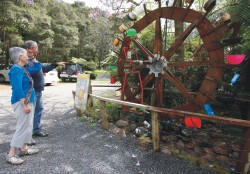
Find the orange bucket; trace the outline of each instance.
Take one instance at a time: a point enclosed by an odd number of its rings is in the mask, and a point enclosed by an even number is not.
[[[190,117],[186,117],[184,121],[186,126],[190,128],[201,128],[201,119],[196,117],[188,116]]]

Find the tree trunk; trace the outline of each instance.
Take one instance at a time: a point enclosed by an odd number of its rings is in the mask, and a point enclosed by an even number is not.
[[[179,20],[175,20],[175,37],[176,39],[180,37],[180,36],[183,32],[184,31],[183,22]],[[182,44],[178,50],[177,53],[180,59],[180,60],[184,60],[184,45]],[[183,0],[178,0],[176,6],[178,7],[182,7],[183,5]]]

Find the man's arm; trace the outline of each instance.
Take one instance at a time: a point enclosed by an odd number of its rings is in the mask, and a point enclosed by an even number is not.
[[[58,66],[65,66],[65,63],[67,62],[56,62],[58,63],[54,63],[42,64],[42,68],[43,72],[47,73],[48,72],[54,69]]]

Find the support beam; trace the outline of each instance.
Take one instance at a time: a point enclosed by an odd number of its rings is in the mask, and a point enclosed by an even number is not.
[[[242,148],[241,146],[242,151],[240,153],[239,158],[236,165],[236,173],[238,173],[247,174],[249,169],[250,163],[250,128],[248,127],[246,127],[244,131],[243,138],[244,142],[242,144]],[[248,115],[247,119],[250,120],[250,110],[249,108]]]
[[[159,122],[159,117],[157,112],[153,111],[151,113],[151,120],[152,130],[152,134],[153,150],[155,151],[159,151],[160,149],[160,137]]]

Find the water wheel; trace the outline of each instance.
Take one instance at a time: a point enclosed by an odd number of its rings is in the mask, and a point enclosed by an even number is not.
[[[158,0],[159,8],[146,13],[144,17],[137,21],[131,28],[135,29],[139,34],[146,28],[153,24],[155,27],[153,48],[150,52],[150,49],[140,43],[139,39],[125,36],[119,39],[122,41],[118,59],[118,75],[123,88],[121,100],[139,103],[144,103],[145,101],[143,91],[149,84],[153,85],[155,92],[155,99],[151,105],[169,108],[169,107],[165,105],[164,92],[168,87],[165,82],[172,85],[185,99],[185,102],[172,108],[185,111],[196,111],[203,108],[204,104],[213,98],[213,94],[218,86],[218,82],[224,74],[224,49],[220,41],[219,41],[215,26],[208,20],[207,15],[215,5],[216,0],[209,0],[204,7],[207,13],[203,14],[190,8],[194,0],[192,0],[186,8],[175,7],[176,1],[175,1],[172,7],[161,7],[161,4]],[[202,42],[202,46],[208,56],[206,58],[189,60],[174,58],[174,56],[180,47],[184,44],[185,40],[194,31],[196,31]],[[174,69],[178,68],[193,67],[206,67],[206,72],[203,76],[202,82],[195,94],[191,93],[190,85],[185,84],[173,73]],[[184,31],[165,52],[163,49],[162,24],[161,26],[162,19],[175,20],[181,21],[189,26]],[[140,55],[138,60],[128,60],[126,49],[130,49],[132,44],[134,49],[138,50],[137,54],[141,53],[149,59],[147,60],[140,60]],[[141,72],[146,69],[149,72],[145,75],[141,75],[140,79],[136,83],[128,80],[139,78],[139,76],[135,75],[138,71]]]

